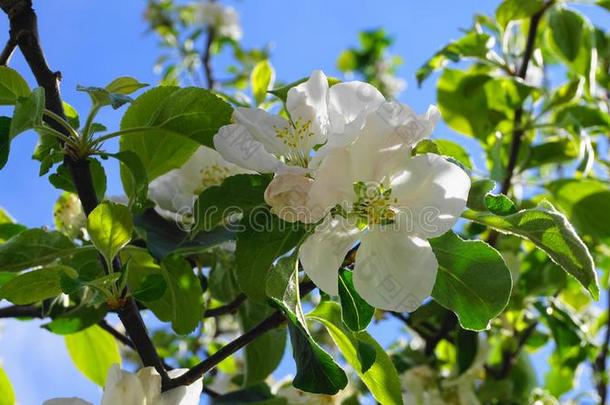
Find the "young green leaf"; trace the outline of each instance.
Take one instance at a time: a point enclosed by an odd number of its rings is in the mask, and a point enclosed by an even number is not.
[[[243,230],[238,233],[236,248],[237,280],[242,291],[251,299],[263,302],[267,299],[264,289],[260,289],[260,280],[264,280],[269,272],[275,260],[295,247],[303,239],[305,232],[302,226],[283,221],[273,214],[266,210],[256,210],[242,220]]]
[[[135,78],[124,76],[126,77],[120,77],[114,80],[105,87],[108,92],[117,94],[128,95],[133,93],[140,89],[148,86],[148,84],[139,82]]]
[[[209,91],[198,88],[181,88],[165,86],[152,89],[137,97],[121,120],[121,130],[133,132],[122,136],[120,144],[122,152],[128,150],[137,153],[146,171],[149,182],[172,169],[179,167],[187,161],[200,144],[213,147],[212,137],[217,133],[219,128],[230,123],[232,112],[230,105]]]
[[[322,301],[315,310],[306,315],[307,319],[319,322],[324,326],[347,361],[358,374],[373,396],[381,404],[403,404],[400,381],[395,367],[385,350],[366,332],[351,332],[343,326],[341,319],[341,311],[338,304],[330,301]],[[362,342],[375,350],[375,362],[367,369],[361,361],[362,354],[358,349]]]
[[[352,331],[358,331],[366,329],[372,318],[375,312],[375,308],[371,306],[365,301],[360,296],[357,292],[354,287],[352,276],[352,272],[346,269],[340,269],[339,274],[339,295],[341,306],[341,313],[344,324]]]
[[[97,206],[90,214],[87,221],[87,228],[92,242],[109,264],[113,260],[120,250],[131,241],[131,235],[133,231],[133,224],[131,214],[126,206],[106,201]]]
[[[14,272],[24,270],[36,266],[44,265],[58,259],[72,255],[82,248],[77,248],[66,236],[59,232],[51,232],[40,229],[30,229],[19,233],[0,246],[0,271]]]
[[[45,95],[43,87],[38,87],[31,92],[28,96],[20,97],[16,102],[9,132],[9,138],[12,139],[21,133],[36,126],[42,125],[42,117],[45,106]]]
[[[15,394],[13,388],[6,372],[0,367],[0,405],[15,405],[16,401]]]
[[[288,319],[288,325],[293,351],[293,355],[297,368],[297,372],[293,382],[294,387],[309,392],[322,394],[333,395],[346,386],[348,381],[345,372],[333,361],[332,357],[321,348],[309,333],[301,307],[299,292],[297,265],[296,258],[292,256],[280,259],[277,264],[267,276],[266,293],[269,297],[270,303],[283,312]]]
[[[265,60],[258,62],[253,69],[250,78],[252,90],[256,105],[260,105],[266,98],[268,89],[273,86],[273,84],[275,77],[275,71],[269,60]]]
[[[0,105],[14,105],[20,97],[26,97],[30,95],[30,89],[24,78],[16,71],[10,68],[4,66],[0,66]]]
[[[148,198],[148,181],[146,171],[137,154],[131,151],[123,151],[117,153],[108,155],[120,161],[122,166],[127,170],[121,170],[121,177],[124,191],[130,199],[130,206],[137,212],[149,205]]]
[[[502,257],[494,248],[481,241],[464,241],[450,230],[445,235],[429,240],[439,264],[436,282],[431,296],[445,307],[456,313],[462,327],[466,329],[483,330],[489,328],[489,321],[501,313],[506,306],[510,297],[512,286],[511,274]]]
[[[79,275],[75,270],[66,266],[57,265],[27,272],[12,279],[0,287],[0,296],[17,305],[26,305],[35,303],[50,298],[56,297],[62,293],[60,282],[62,275],[66,274],[70,277],[75,278]]]
[[[582,16],[578,13],[572,10],[564,8],[556,8],[550,15],[549,21],[551,45],[556,51],[568,61],[574,61],[578,56],[579,50],[584,32],[584,28],[585,22]]]
[[[94,325],[84,330],[74,334],[65,336],[65,343],[69,354],[76,367],[80,371],[89,379],[100,386],[104,386],[108,372],[113,365],[121,366],[121,358],[118,346],[114,337],[109,334],[98,326]]]
[[[485,213],[468,210],[464,212],[463,217],[470,220],[490,227],[504,233],[513,234],[529,240],[540,249],[546,252],[552,260],[580,282],[596,300],[599,294],[599,288],[593,260],[586,246],[576,233],[566,217],[559,212],[548,201],[544,201],[534,208],[523,210],[508,216],[499,216],[489,213]]]
[[[531,17],[542,8],[544,4],[544,0],[504,0],[497,9],[495,15],[498,23],[504,30],[510,21],[519,20]]]

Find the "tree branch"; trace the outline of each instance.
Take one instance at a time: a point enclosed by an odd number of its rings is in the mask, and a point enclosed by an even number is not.
[[[516,348],[512,351],[508,350],[503,351],[502,356],[502,361],[499,368],[495,369],[489,366],[485,366],[486,371],[491,374],[494,379],[499,380],[506,378],[509,374],[515,364],[517,359],[525,345],[536,329],[539,321],[533,321],[521,334],[518,339]]]
[[[202,58],[202,63],[204,70],[207,86],[208,89],[214,89],[215,85],[215,81],[211,64],[211,50],[212,46],[215,36],[215,32],[213,27],[209,27],[207,30],[206,41]]]
[[[219,363],[250,343],[263,334],[278,327],[286,321],[286,317],[280,311],[276,311],[250,330],[224,346],[208,358],[194,366],[186,373],[176,378],[172,379],[168,385],[162,389],[165,391],[181,385],[190,385],[199,379],[207,372],[216,367]],[[315,289],[315,285],[310,281],[301,285],[301,297],[305,296]]]
[[[5,46],[0,55],[0,66],[7,66],[9,63],[12,55],[17,45],[13,38],[9,38]]]
[[[0,308],[0,319],[3,318],[43,318],[42,307],[38,307],[26,305],[15,305],[3,308]]]
[[[210,309],[206,310],[203,317],[206,318],[217,317],[219,316],[236,312],[244,301],[246,300],[246,296],[243,294],[239,294],[233,301],[225,305]]]
[[[10,22],[10,29],[9,36],[15,40],[34,76],[39,86],[43,87],[45,91],[45,104],[47,109],[64,120],[65,116],[59,86],[61,73],[51,71],[48,65],[41,46],[38,33],[37,17],[32,7],[32,0],[0,0],[0,7],[8,15]],[[159,373],[164,381],[169,380],[167,373],[147,333],[146,328],[134,300],[129,298],[119,312],[119,316],[125,328],[145,366],[153,366]],[[76,190],[86,215],[89,215],[98,203],[94,187],[88,159],[76,159],[66,154],[64,161],[72,176]],[[48,125],[69,137],[65,128],[49,116],[43,117]]]

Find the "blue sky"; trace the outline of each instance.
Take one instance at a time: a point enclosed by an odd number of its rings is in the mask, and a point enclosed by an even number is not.
[[[491,13],[499,2],[494,0],[388,0],[334,1],[310,0],[297,2],[274,0],[228,1],[241,13],[245,45],[254,47],[272,43],[272,61],[281,80],[290,81],[306,76],[314,69],[322,69],[329,75],[339,75],[335,67],[336,58],[343,49],[357,44],[357,33],[363,29],[383,27],[396,39],[392,52],[402,57],[405,63],[398,73],[408,81],[408,88],[400,99],[422,113],[435,100],[434,79],[429,80],[421,90],[416,87],[414,76],[416,69],[443,44],[460,35],[459,28],[469,26],[474,12]],[[74,91],[77,84],[102,86],[119,76],[130,75],[144,82],[155,83],[158,79],[151,69],[159,53],[154,36],[145,34],[146,26],[142,19],[145,1],[108,0],[104,1],[63,0],[35,1],[43,45],[52,69],[61,71],[63,76],[62,89],[64,99],[85,115],[89,106],[88,95]],[[38,328],[38,323],[9,321],[3,323],[0,335],[0,358],[14,385],[20,405],[37,405],[49,397],[78,395],[97,404],[100,390],[74,369],[68,357],[62,339]],[[38,177],[38,163],[30,159],[37,138],[34,133],[19,136],[13,143],[8,164],[0,173],[0,204],[20,222],[29,226],[52,226],[52,204],[60,194],[46,179]],[[123,110],[102,112],[98,119],[110,129],[116,129]],[[109,195],[121,194],[117,167],[109,163]],[[599,25],[610,26],[610,15],[587,8],[587,14]],[[10,63],[33,84],[32,77],[18,52]],[[386,342],[391,338],[389,328],[375,332]],[[435,136],[446,136],[449,130],[441,126]],[[0,44],[6,41],[6,32],[0,32]],[[466,147],[473,148],[473,142],[461,139]],[[222,77],[222,68],[217,66],[218,76]],[[108,145],[111,151],[117,145]]]

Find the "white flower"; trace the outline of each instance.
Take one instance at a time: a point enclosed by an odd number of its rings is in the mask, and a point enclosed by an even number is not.
[[[309,206],[332,212],[305,241],[300,250],[300,259],[305,272],[319,288],[331,295],[338,295],[337,272],[347,252],[359,239],[361,244],[356,255],[353,279],[355,288],[366,301],[377,308],[396,311],[414,311],[430,294],[435,283],[438,262],[427,239],[442,235],[452,227],[465,207],[470,185],[470,178],[461,168],[434,154],[428,154],[411,157],[411,146],[431,131],[436,115],[432,109],[425,117],[416,117],[404,106],[399,108],[393,103],[384,103],[376,113],[369,114],[359,137],[347,147],[338,147],[331,149],[315,173],[315,180],[310,191]],[[394,106],[394,113],[385,115],[383,109]]]
[[[242,167],[262,173],[306,173],[312,166],[312,156],[317,148],[325,144],[334,145],[345,143],[333,138],[346,138],[360,129],[368,112],[376,110],[384,101],[383,96],[371,85],[360,82],[350,82],[337,84],[329,88],[327,77],[320,71],[314,71],[308,80],[290,89],[287,97],[286,108],[290,116],[290,120],[269,113],[261,109],[245,108],[237,108],[233,117],[236,123],[221,128],[214,138],[215,147],[225,159]]]
[[[204,1],[199,6],[197,12],[197,22],[203,25],[213,28],[219,36],[229,38],[238,41],[242,38],[242,30],[237,11],[232,7],[226,7],[216,2]]]
[[[209,187],[221,184],[224,179],[235,174],[248,173],[248,171],[226,161],[214,150],[202,145],[183,166],[173,170],[153,180],[149,186],[149,197],[156,205],[156,209],[163,217],[185,223],[192,219],[194,203],[201,192]]]
[[[119,366],[115,365],[109,370],[100,405],[199,405],[202,388],[202,380],[200,379],[189,386],[181,386],[163,393],[161,391],[161,378],[154,368],[150,367],[143,368],[134,374],[121,370]],[[90,403],[78,398],[58,398],[46,401],[43,405],[91,405]],[[186,372],[186,369],[177,369],[169,372],[170,377],[174,378]]]
[[[64,192],[55,203],[54,208],[54,221],[56,229],[66,234],[71,238],[75,238],[82,234],[86,233],[86,218],[83,212],[79,198],[74,193]]]

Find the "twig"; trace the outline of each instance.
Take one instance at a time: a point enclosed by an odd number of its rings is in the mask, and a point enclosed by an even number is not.
[[[124,345],[134,350],[135,350],[135,346],[131,340],[126,336],[117,330],[113,327],[104,319],[98,323],[98,327],[99,326],[114,337],[120,342]]]
[[[8,15],[10,22],[10,29],[9,36],[15,40],[34,76],[39,86],[43,87],[45,91],[45,102],[46,108],[60,118],[66,120],[59,88],[61,73],[51,71],[48,65],[41,46],[38,32],[37,17],[32,7],[32,0],[0,0],[0,7]],[[170,380],[152,342],[148,336],[146,328],[134,300],[130,298],[126,300],[125,306],[119,310],[119,316],[124,325],[129,336],[135,345],[144,365],[155,367],[164,381]],[[72,176],[74,184],[85,214],[88,215],[98,204],[88,159],[76,159],[66,154],[64,161]],[[43,117],[48,125],[67,136],[71,134],[57,120],[47,116]]]
[[[169,385],[164,387],[164,391],[182,385],[189,385],[201,378],[204,374],[217,366],[220,362],[247,345],[263,334],[278,327],[286,321],[286,317],[279,311],[277,311],[250,330],[224,346],[208,358],[194,366],[186,373],[178,377],[171,380]],[[313,283],[309,282],[301,285],[301,297],[312,291],[315,287]]]
[[[0,318],[43,318],[42,308],[33,306],[25,305],[15,305],[3,308],[0,308]]]
[[[499,380],[506,378],[509,374],[515,364],[517,359],[525,345],[536,329],[539,321],[534,321],[525,329],[523,331],[519,337],[516,348],[512,351],[508,350],[502,352],[502,361],[499,368],[495,369],[487,365],[485,367],[486,371],[491,374],[494,379]]]
[[[213,74],[213,70],[211,64],[211,50],[212,46],[215,36],[215,32],[213,27],[208,27],[207,32],[205,45],[204,50],[202,57],[202,63],[204,70],[207,86],[208,89],[212,90],[215,86],[215,82]]]
[[[12,55],[17,45],[17,43],[12,39],[14,38],[9,38],[5,46],[0,55],[0,66],[8,66],[9,63]]]
[[[236,312],[241,305],[246,299],[246,296],[243,294],[239,294],[233,301],[225,305],[210,309],[206,310],[204,314],[204,318],[218,317],[219,316]]]

